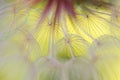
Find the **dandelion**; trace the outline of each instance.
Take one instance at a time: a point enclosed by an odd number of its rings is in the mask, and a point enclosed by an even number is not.
[[[58,80],[119,80],[120,71],[119,67],[120,67],[120,28],[120,20],[119,22],[120,14],[119,16],[120,11],[119,8],[120,4],[119,0],[62,0],[0,0],[0,80]]]

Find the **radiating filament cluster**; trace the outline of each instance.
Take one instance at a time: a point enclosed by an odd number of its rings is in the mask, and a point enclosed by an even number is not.
[[[120,40],[120,1],[118,0],[0,0],[0,80],[120,80]]]

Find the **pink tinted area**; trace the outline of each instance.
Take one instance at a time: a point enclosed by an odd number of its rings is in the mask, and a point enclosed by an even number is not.
[[[41,20],[43,21],[44,18],[46,17],[48,13],[51,11],[51,8],[53,8],[55,6],[55,13],[53,14],[54,15],[54,25],[56,23],[56,20],[59,20],[60,17],[60,15],[62,11],[66,11],[70,16],[75,17],[74,5],[73,5],[73,1],[70,0],[48,0],[44,10],[42,14]],[[56,6],[55,6],[56,5]]]
[[[40,3],[41,0],[34,0],[32,1],[33,5],[39,3]]]
[[[20,0],[23,2],[29,4],[29,6],[32,6],[37,4],[41,2],[41,0]]]

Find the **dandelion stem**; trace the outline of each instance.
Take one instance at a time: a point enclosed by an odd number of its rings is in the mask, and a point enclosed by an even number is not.
[[[62,31],[64,35],[64,37],[66,41],[66,43],[67,43],[70,50],[73,61],[75,58],[75,53],[73,47],[72,47],[69,35],[68,30],[66,24],[66,19],[65,18],[61,19],[64,21],[62,27]]]
[[[49,36],[50,34],[48,44],[48,57],[47,55],[48,58],[53,57],[54,57],[55,50],[54,46],[55,42],[55,38],[53,37],[55,37],[55,33],[53,32],[55,32],[52,26],[51,25]]]

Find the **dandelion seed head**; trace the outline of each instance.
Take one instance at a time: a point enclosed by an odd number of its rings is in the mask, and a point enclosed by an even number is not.
[[[120,50],[119,38],[120,40],[119,31],[119,3],[117,3],[117,0],[115,2],[112,0],[4,0],[0,0],[4,4],[0,4],[0,56],[1,54],[0,61],[1,59],[0,68],[0,78],[3,80],[7,80],[8,78],[12,80],[52,80],[92,80],[115,80],[119,79],[119,56]],[[11,61],[11,56],[16,59]],[[6,60],[7,56],[7,64],[5,64]],[[19,57],[14,55],[21,55]],[[13,77],[15,73],[16,77]],[[8,75],[5,77],[4,79],[4,75]],[[20,66],[19,64],[20,61]]]

